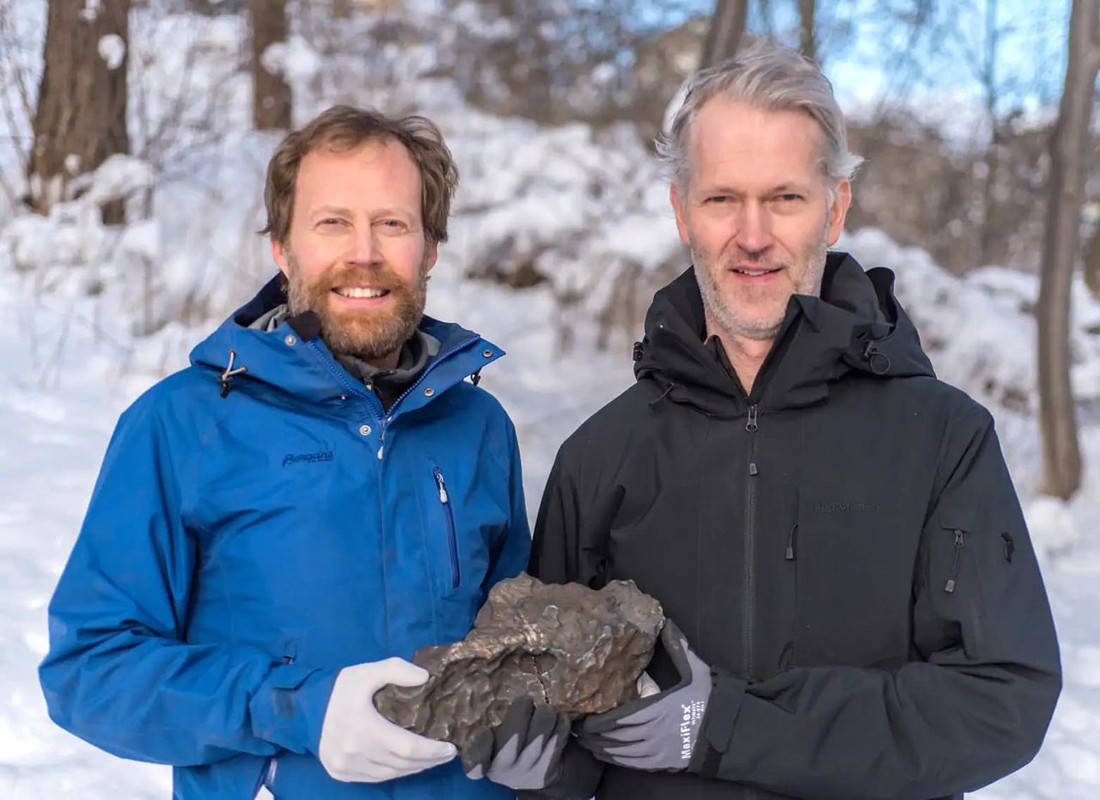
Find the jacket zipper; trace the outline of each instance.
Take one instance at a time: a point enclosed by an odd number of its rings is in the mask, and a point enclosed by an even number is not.
[[[266,789],[270,792],[273,787],[278,767],[278,756],[272,756],[267,759],[261,771],[253,791],[252,797],[257,798],[262,790]]]
[[[432,469],[438,489],[440,503],[443,511],[446,527],[451,568],[451,588],[455,590],[459,586],[461,577],[459,564],[456,534],[452,506],[447,492],[444,478],[441,469],[437,466]]]
[[[752,679],[754,668],[754,654],[755,576],[754,562],[755,558],[756,516],[756,494],[755,479],[759,471],[755,460],[755,434],[758,429],[758,404],[750,404],[748,408],[745,430],[750,434],[746,512],[746,526],[744,544],[744,592],[742,641],[744,674],[747,679]]]
[[[955,591],[961,559],[961,555],[965,544],[964,533],[960,530],[956,529],[954,532],[954,555],[952,567],[949,577],[943,590],[947,593],[952,593]]]

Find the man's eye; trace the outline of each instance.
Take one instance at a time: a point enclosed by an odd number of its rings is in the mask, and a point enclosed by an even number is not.
[[[709,196],[703,201],[708,204],[721,204],[729,202],[731,196],[725,195],[717,195],[713,196]]]
[[[406,231],[408,227],[404,221],[396,219],[387,219],[379,221],[378,225],[387,233],[398,233]]]
[[[802,199],[802,195],[795,193],[784,193],[775,196],[775,199],[780,202],[786,203],[791,202],[796,202]]]
[[[318,221],[318,225],[323,226],[338,226],[343,224],[343,220],[339,218],[324,218]]]

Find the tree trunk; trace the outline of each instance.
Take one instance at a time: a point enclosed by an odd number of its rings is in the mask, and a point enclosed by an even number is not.
[[[1100,223],[1098,223],[1091,238],[1090,243],[1086,250],[1083,267],[1085,281],[1094,297],[1100,298]]]
[[[129,140],[126,123],[127,107],[128,26],[129,0],[100,0],[98,6],[72,0],[49,0],[44,53],[44,66],[33,125],[34,140],[28,167],[30,203],[37,212],[46,214],[55,203],[68,198],[68,186],[75,176],[95,170],[110,155],[129,152]],[[104,223],[123,222],[124,208],[121,200],[103,206]]]
[[[1080,486],[1081,464],[1074,401],[1070,378],[1071,357],[1069,345],[1070,298],[1073,273],[1080,237],[1080,215],[1084,186],[1086,155],[1091,112],[1098,64],[1100,0],[1073,0],[1070,22],[1067,73],[1058,118],[1051,140],[1051,179],[1043,252],[1038,313],[1038,369],[1043,460],[1042,491],[1064,499],[1071,497]]]
[[[352,0],[332,0],[331,5],[330,12],[333,18],[338,19],[349,19],[353,16]]]
[[[815,30],[815,22],[816,0],[798,0],[798,7],[800,19],[800,52],[808,59],[817,63]]]
[[[281,75],[269,73],[264,67],[262,56],[270,45],[285,41],[287,33],[285,0],[249,0],[249,8],[252,26],[251,47],[252,62],[251,67],[253,90],[253,125],[256,130],[289,130],[291,123],[291,93],[289,87]]]
[[[718,63],[735,55],[737,51],[747,23],[748,0],[716,0],[715,6],[704,47],[700,65],[701,69],[711,67]]]

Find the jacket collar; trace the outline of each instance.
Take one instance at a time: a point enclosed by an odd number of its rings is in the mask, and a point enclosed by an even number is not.
[[[288,318],[268,331],[249,326],[286,300],[279,275],[264,286],[254,298],[236,311],[190,353],[191,363],[199,368],[216,371],[223,384],[228,372],[230,382],[256,382],[269,385],[282,392],[313,402],[330,402],[349,395],[361,395],[377,403],[377,398],[341,366],[318,335],[319,327],[306,314]],[[440,342],[439,351],[427,362],[419,379],[392,411],[395,416],[422,406],[504,354],[502,349],[461,326],[423,316],[419,329]]]
[[[893,296],[893,272],[882,267],[866,273],[854,258],[844,253],[828,254],[820,297],[796,295],[789,301],[779,335],[758,376],[751,401],[766,409],[802,407],[818,402],[828,394],[830,383],[852,370],[879,376],[933,375],[931,364],[921,349],[915,328]],[[742,415],[750,400],[704,346],[705,317],[694,269],[690,268],[657,294],[646,318],[646,332],[635,368],[637,379],[654,381],[660,393],[671,401],[691,404],[708,414],[725,417]]]

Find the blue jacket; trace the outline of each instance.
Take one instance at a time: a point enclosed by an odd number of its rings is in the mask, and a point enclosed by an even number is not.
[[[384,784],[341,783],[330,778],[316,757],[324,713],[336,674],[343,666],[398,656],[408,659],[419,648],[463,639],[491,585],[524,569],[530,546],[515,430],[497,400],[465,379],[502,355],[502,350],[464,329],[425,317],[421,327],[443,344],[419,378],[386,415],[377,398],[342,368],[317,337],[306,341],[285,323],[269,333],[246,327],[280,299],[274,281],[192,352],[192,365],[155,385],[124,413],[110,442],[85,521],[49,608],[50,650],[39,671],[51,719],[82,738],[118,756],[174,765],[174,798],[245,800],[267,782],[278,800],[504,798],[513,794],[493,783],[467,780],[458,761]],[[236,369],[224,397],[219,382],[232,350]]]

